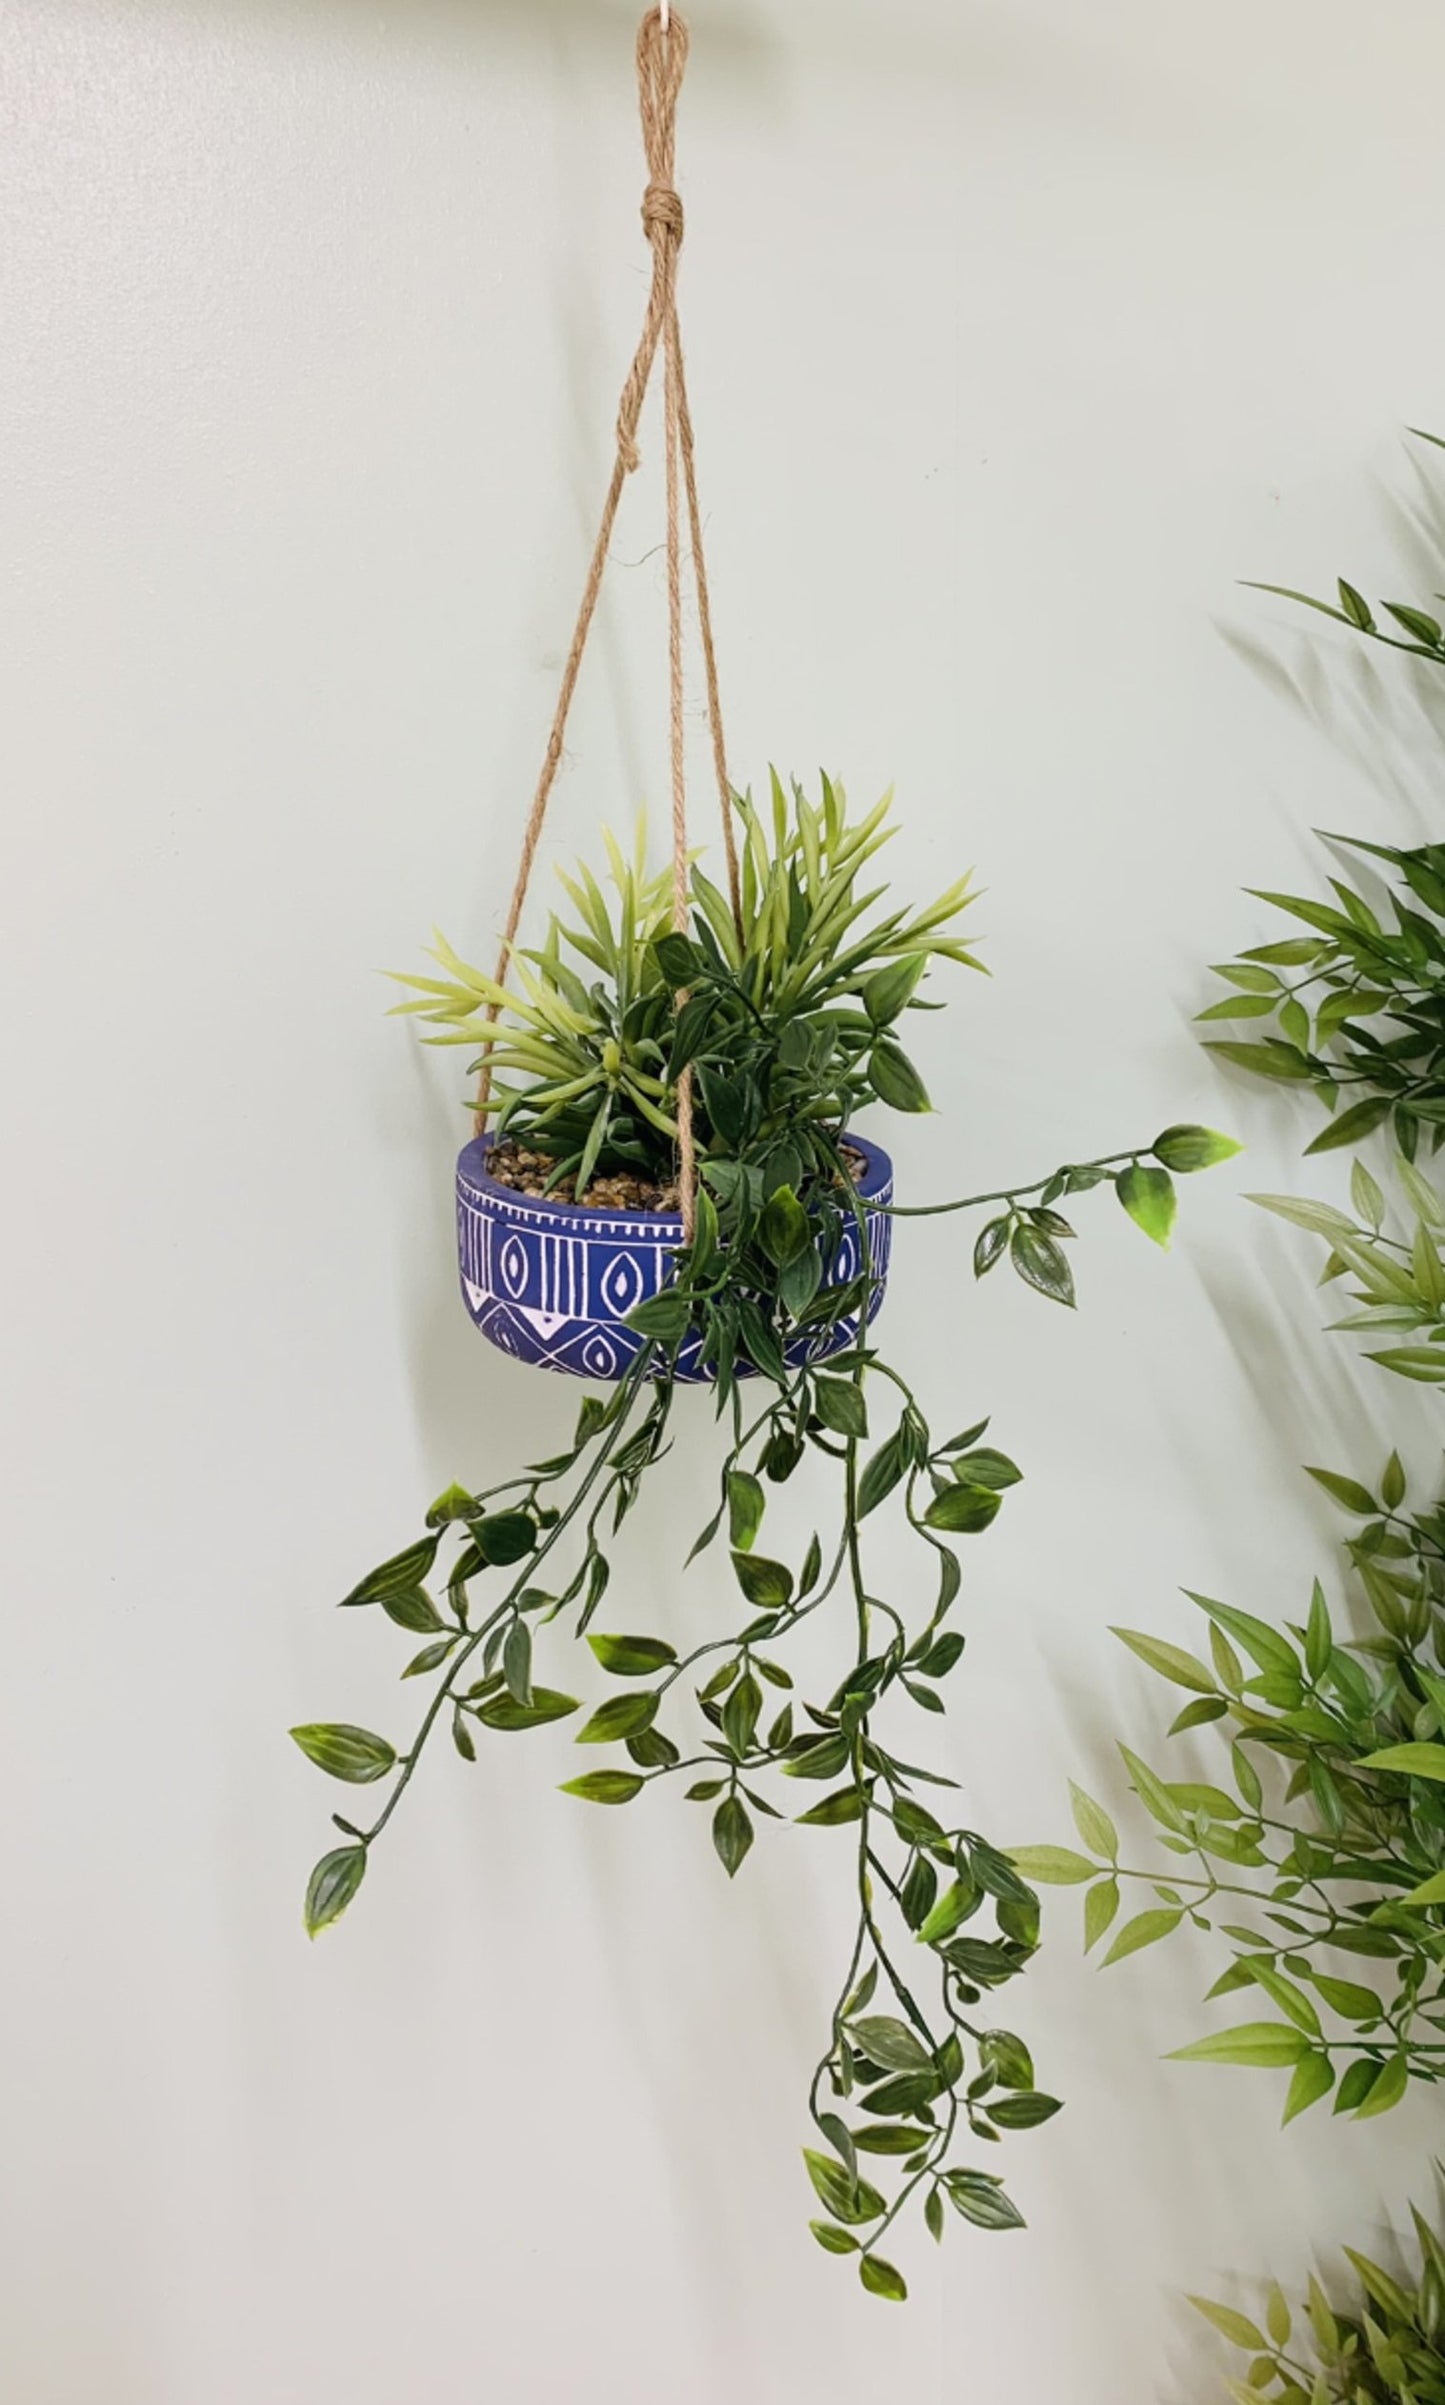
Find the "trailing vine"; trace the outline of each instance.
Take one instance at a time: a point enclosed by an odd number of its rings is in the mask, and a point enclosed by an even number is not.
[[[865,2288],[901,2300],[906,2282],[880,2246],[913,2203],[938,2239],[950,2209],[984,2229],[1016,2228],[1023,2219],[982,2150],[1053,2116],[1058,2101],[1038,2086],[1026,2041],[993,2020],[992,1997],[1025,1969],[1038,1945],[1037,1896],[997,1844],[957,1816],[952,1779],[917,1762],[895,1725],[909,1710],[936,1716],[966,1640],[950,1619],[963,1582],[958,1544],[989,1527],[1021,1472],[979,1421],[939,1441],[912,1387],[863,1334],[823,1364],[788,1367],[783,1343],[801,1327],[823,1341],[842,1319],[866,1319],[871,1271],[790,1313],[776,1290],[801,1251],[830,1241],[790,1191],[775,1191],[750,1217],[745,1179],[729,1181],[726,1243],[708,1206],[670,1287],[632,1314],[648,1348],[609,1397],[587,1396],[568,1449],[480,1492],[452,1487],[433,1504],[422,1535],[355,1586],[343,1607],[376,1607],[421,1644],[402,1676],[436,1682],[408,1747],[349,1724],[311,1724],[292,1732],[308,1758],[340,1780],[390,1785],[370,1824],[335,1815],[343,1842],[315,1866],[305,1908],[312,1934],[334,1922],[356,1895],[377,1844],[441,1729],[468,1762],[486,1737],[524,1731],[583,1711],[569,1684],[547,1685],[553,1644],[583,1639],[597,1668],[618,1684],[581,1721],[578,1744],[621,1748],[621,1757],[566,1781],[565,1793],[616,1808],[671,1780],[708,1812],[713,1848],[730,1878],[743,1866],[762,1818],[849,1832],[857,1924],[808,2100],[813,2132],[804,2160],[821,2211],[810,2226],[827,2251],[856,2255]],[[762,1315],[764,1334],[747,1324],[753,1377],[719,1377],[719,1409],[728,1424],[716,1507],[690,1558],[725,1542],[741,1612],[682,1653],[663,1637],[597,1625],[611,1586],[610,1544],[665,1452],[676,1395],[667,1370],[688,1328],[731,1309]],[[980,1275],[1008,1253],[1027,1281],[1054,1300],[1072,1302],[1057,1200],[1108,1182],[1162,1240],[1173,1196],[1167,1167],[1197,1169],[1233,1148],[1205,1130],[1171,1129],[1155,1143],[1059,1170],[1047,1178],[943,1207],[991,1210],[976,1259]],[[814,1535],[797,1569],[761,1548],[768,1495],[808,1461],[833,1479],[832,1533]],[[833,1604],[848,1637],[831,1691],[805,1699],[783,1657],[796,1630]],[[915,1604],[920,1578],[889,1537],[886,1581],[868,1554],[874,1529],[900,1520],[931,1572],[926,1609]],[[775,1292],[736,1294],[736,1263],[771,1266]]]

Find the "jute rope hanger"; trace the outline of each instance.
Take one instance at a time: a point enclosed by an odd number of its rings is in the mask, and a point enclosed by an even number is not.
[[[676,108],[689,48],[687,24],[665,1],[643,17],[636,48],[640,112],[649,175],[641,216],[652,254],[652,276],[643,330],[620,400],[613,467],[539,777],[528,815],[496,973],[501,984],[510,964],[549,799],[561,760],[567,720],[603,577],[623,486],[639,463],[636,435],[658,348],[663,351],[673,895],[673,926],[685,930],[688,912],[680,505],[685,497],[697,602],[713,760],[721,812],[731,908],[741,933],[741,898],[696,477],[694,432],[688,403],[676,292],[677,262],[684,229],[683,207],[674,185]],[[684,1069],[678,1083],[679,1189],[685,1238],[691,1240],[695,1218],[696,1180],[690,1070]],[[490,1110],[490,1054],[481,1066],[474,1125],[482,1133]],[[499,1005],[489,1005],[486,1016],[495,1020]]]

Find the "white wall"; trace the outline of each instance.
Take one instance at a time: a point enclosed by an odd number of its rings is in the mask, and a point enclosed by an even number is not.
[[[486,1350],[453,1297],[448,1192],[454,1077],[382,1018],[378,968],[409,964],[433,919],[482,953],[493,943],[606,463],[612,408],[646,288],[628,6],[575,0],[12,0],[4,20],[5,744],[6,1522],[3,2394],[18,2405],[462,2405],[691,2405],[1213,2398],[1219,2359],[1177,2300],[1379,2231],[1424,2173],[1422,2117],[1353,2129],[1313,2116],[1281,2138],[1272,2080],[1165,2066],[1218,1959],[1183,1944],[1101,1978],[1079,1962],[1072,1899],[1010,2009],[1070,2110],[1009,2154],[1031,2234],[907,2246],[916,2302],[885,2310],[806,2237],[801,2107],[844,1911],[826,1839],[774,1837],[730,1892],[679,1805],[608,1817],[560,1799],[567,1731],[428,1772],[344,1930],[308,1949],[298,1899],[334,1797],[284,1738],[298,1716],[404,1726],[394,1643],[328,1608],[443,1482],[552,1443],[578,1398]],[[1007,1841],[1064,1836],[1067,1771],[1119,1792],[1108,1738],[1162,1728],[1162,1692],[1104,1634],[1114,1619],[1185,1633],[1182,1582],[1281,1614],[1333,1563],[1338,1528],[1299,1460],[1372,1468],[1393,1435],[1427,1475],[1439,1422],[1319,1337],[1308,1252],[1240,1199],[1294,1178],[1307,1115],[1216,1075],[1190,1031],[1210,961],[1263,931],[1240,887],[1318,876],[1311,826],[1423,837],[1438,748],[1418,699],[1236,578],[1430,589],[1439,520],[1394,429],[1445,419],[1438,276],[1445,23],[1419,0],[1223,0],[1203,13],[1146,0],[699,0],[682,132],[687,320],[735,770],[836,763],[861,796],[897,777],[910,890],[977,862],[994,982],[966,981],[926,1052],[940,1113],[897,1138],[907,1193],[934,1198],[1202,1115],[1248,1137],[1249,1162],[1189,1189],[1176,1257],[1155,1256],[1104,1196],[1088,1209],[1077,1321],[997,1281],[973,1291],[955,1222],[906,1236],[889,1337],[946,1419],[988,1410],[1029,1480],[970,1564],[968,1660],[941,1743],[983,1823]],[[663,783],[656,443],[628,504],[548,849],[564,856]],[[702,1413],[636,1567],[667,1598],[705,1498],[709,1442]]]

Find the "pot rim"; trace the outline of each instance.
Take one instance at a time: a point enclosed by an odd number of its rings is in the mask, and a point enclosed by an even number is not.
[[[625,1225],[634,1238],[639,1231],[654,1235],[657,1240],[676,1244],[682,1234],[681,1212],[646,1211],[618,1206],[584,1207],[571,1200],[526,1195],[488,1174],[485,1159],[496,1139],[491,1132],[469,1140],[457,1157],[457,1178],[473,1195],[601,1234]],[[843,1139],[864,1157],[865,1168],[856,1191],[864,1205],[876,1204],[891,1183],[895,1169],[890,1154],[851,1127],[843,1130]]]

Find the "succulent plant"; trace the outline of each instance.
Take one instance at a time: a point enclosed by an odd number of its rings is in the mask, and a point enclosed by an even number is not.
[[[769,828],[748,797],[736,798],[742,841],[740,928],[723,893],[693,863],[689,931],[673,933],[670,878],[647,876],[645,823],[640,823],[631,861],[606,837],[612,902],[587,866],[561,878],[576,915],[566,923],[554,914],[543,947],[519,952],[506,987],[464,962],[440,936],[433,951],[447,977],[403,976],[414,997],[397,1007],[438,1031],[424,1039],[491,1055],[497,1127],[553,1160],[549,1184],[632,1167],[664,1184],[675,1167],[677,1074],[689,1062],[695,1067],[697,1139],[704,1155],[733,1158],[745,1130],[755,1149],[815,1125],[836,1128],[869,1100],[911,1111],[928,1107],[921,1078],[897,1040],[896,1025],[933,958],[979,966],[971,952],[946,931],[970,899],[965,877],[923,912],[873,911],[888,889],[859,885],[889,836],[890,795],[851,825],[842,788],[825,776],[816,806],[795,782],[790,798],[774,774]],[[674,1020],[674,995],[686,987],[691,997]]]

